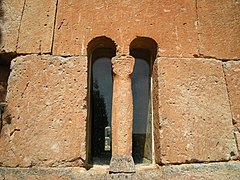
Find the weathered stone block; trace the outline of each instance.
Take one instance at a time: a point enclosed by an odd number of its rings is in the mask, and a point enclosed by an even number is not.
[[[179,179],[183,180],[187,179],[188,180],[192,179],[195,180],[206,180],[204,179],[211,180],[236,180],[240,179],[240,163],[238,162],[231,162],[225,163],[227,162],[223,163],[219,163],[201,164],[189,164],[173,166],[166,166],[162,168],[162,174],[161,179],[166,180],[170,180],[168,179],[175,180],[179,180]]]
[[[0,51],[3,52],[14,52],[16,51],[18,35],[22,13],[23,8],[24,4],[24,0],[17,0],[19,1],[13,0],[2,0],[0,6],[1,4],[2,11],[0,16],[1,20],[1,24],[0,35],[1,33],[0,40]]]
[[[240,4],[239,0],[220,0],[216,1],[212,0],[197,0],[197,8],[199,20],[200,28],[199,26],[200,49],[200,53],[205,56],[209,56],[224,59],[240,59],[240,22]]]
[[[52,1],[46,0],[37,1],[35,0],[26,0],[20,30],[19,34],[19,38],[17,52],[20,53],[49,53],[51,52],[53,35],[54,24],[56,8],[56,4],[57,0],[50,0]]]
[[[198,179],[202,180],[206,179],[217,180],[240,180],[240,162],[221,162],[219,163],[195,164],[173,165],[164,166],[152,168],[139,168],[136,173],[116,173],[108,174],[106,168],[93,168],[89,170],[84,170],[80,168],[4,168],[0,168],[0,179],[12,180],[13,178],[20,179],[28,180],[33,179],[54,179],[68,180],[72,179],[87,180],[99,179],[104,180],[114,179],[121,180],[125,179],[138,180],[145,180],[150,179],[157,180],[162,179],[167,180],[171,179],[175,180],[190,179]]]
[[[154,105],[158,104],[158,111],[153,113],[158,114],[159,120],[155,118],[155,131],[160,139],[155,149],[157,163],[165,163],[163,164],[205,161],[214,161],[229,160],[236,157],[238,153],[233,133],[232,119],[225,80],[222,66],[222,62],[209,59],[194,59],[158,58],[155,63],[154,72],[155,79],[154,84]]]
[[[8,84],[8,92],[7,97],[8,107],[4,115],[4,119],[3,126],[0,138],[0,166],[18,166],[22,167],[35,166],[83,166],[86,159],[86,129],[87,109],[86,105],[87,95],[87,61],[85,57],[79,57],[65,58],[49,56],[38,56],[30,55],[16,58],[12,62],[12,71],[9,78]]]
[[[88,42],[94,38],[100,36],[105,36],[109,37],[119,45],[119,50],[123,53],[128,52],[129,46],[132,40],[138,36],[150,37],[157,41],[159,45],[161,55],[166,56],[183,56],[191,57],[198,52],[197,49],[197,33],[195,21],[196,21],[196,10],[195,1],[187,1],[183,0],[173,1],[162,1],[158,0],[154,1],[140,1],[138,0],[118,1],[113,0],[99,1],[94,0],[86,1],[71,0],[73,1],[63,0],[58,2],[58,9],[55,32],[54,45],[54,55],[86,55],[86,50]]]
[[[226,79],[229,96],[231,105],[232,114],[233,118],[233,122],[236,128],[237,127],[240,133],[240,62],[238,61],[229,61],[224,63],[224,71]]]

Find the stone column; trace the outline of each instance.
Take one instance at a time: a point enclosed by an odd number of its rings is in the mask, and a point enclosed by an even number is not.
[[[132,139],[133,117],[133,103],[131,75],[132,75],[135,59],[131,56],[117,56],[112,59],[113,72],[114,76],[112,110],[112,156],[110,164],[110,172],[135,172],[134,164],[132,156]]]

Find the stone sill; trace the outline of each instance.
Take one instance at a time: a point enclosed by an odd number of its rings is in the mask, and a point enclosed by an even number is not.
[[[144,171],[149,170],[156,170],[162,167],[156,164],[146,165],[142,164],[138,164],[136,165],[135,166],[136,172]],[[93,167],[92,167],[87,171],[105,171],[105,172],[109,170],[110,166],[108,165],[93,165]]]

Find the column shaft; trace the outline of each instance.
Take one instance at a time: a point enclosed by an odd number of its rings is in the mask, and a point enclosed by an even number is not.
[[[135,172],[134,164],[132,156],[132,139],[133,117],[133,103],[132,88],[132,84],[131,75],[133,71],[134,62],[135,62],[134,58],[130,56],[115,56],[112,60],[114,79],[113,91],[112,112],[112,156],[110,166],[110,172]]]

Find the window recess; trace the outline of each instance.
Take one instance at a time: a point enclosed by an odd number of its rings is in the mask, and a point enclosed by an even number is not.
[[[151,53],[148,49],[140,48],[131,49],[131,54],[135,59],[135,63],[133,72],[132,77],[132,81],[133,103],[133,157],[135,164],[152,164],[152,121],[151,88],[151,77],[152,57]]]
[[[7,93],[8,80],[10,73],[11,70],[10,69],[11,60],[16,57],[16,54],[12,53],[2,53],[4,54],[0,54],[0,132],[3,126],[3,121],[2,117],[5,109],[7,105],[6,99]]]
[[[99,48],[94,50],[92,54],[91,69],[91,125],[91,161],[93,164],[97,164],[101,165],[110,163],[111,155],[111,132],[112,110],[112,92],[113,86],[112,67],[111,58],[116,55],[114,49],[108,48]]]

